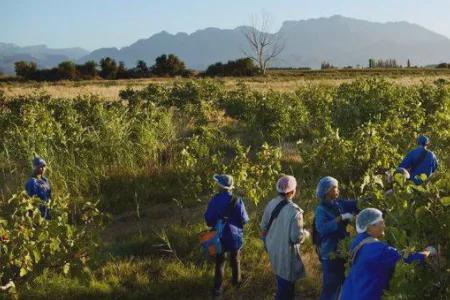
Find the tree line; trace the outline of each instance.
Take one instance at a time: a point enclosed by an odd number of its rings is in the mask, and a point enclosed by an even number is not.
[[[209,66],[205,72],[197,73],[192,70],[187,69],[185,63],[174,54],[165,54],[156,58],[154,65],[150,66],[143,60],[138,60],[135,67],[127,68],[122,60],[118,62],[114,59],[110,57],[103,58],[98,62],[90,60],[82,64],[77,64],[71,61],[63,61],[57,67],[46,69],[39,69],[35,62],[23,61],[15,62],[15,68],[16,76],[20,77],[26,80],[45,81],[72,80],[87,80],[103,78],[108,80],[121,79],[128,79],[158,77],[172,77],[176,76],[191,77],[196,75],[203,76],[254,76],[260,74],[260,70],[255,65],[251,58],[243,58],[235,60],[231,60],[226,63],[219,62]]]
[[[15,68],[16,76],[21,77],[27,80],[46,81],[69,80],[86,80],[99,78],[108,79],[119,79],[144,78],[154,76],[191,76],[193,71],[186,69],[185,63],[176,56],[172,54],[166,55],[165,54],[156,58],[155,64],[149,67],[145,61],[141,60],[137,61],[136,66],[128,69],[123,61],[118,62],[114,59],[109,57],[103,58],[98,63],[92,60],[88,61],[83,64],[76,64],[71,61],[63,61],[56,67],[48,69],[39,69],[35,62],[19,61],[15,63]]]

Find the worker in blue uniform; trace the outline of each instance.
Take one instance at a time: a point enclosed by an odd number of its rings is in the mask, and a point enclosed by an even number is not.
[[[338,181],[332,177],[328,176],[320,179],[317,188],[316,194],[320,202],[315,211],[313,234],[313,242],[318,249],[319,258],[321,263],[323,279],[320,300],[336,300],[339,294],[341,286],[345,278],[345,259],[337,251],[339,241],[348,236],[346,228],[353,217],[358,211],[356,201],[339,199],[339,194]]]
[[[430,139],[426,136],[420,135],[417,139],[418,146],[407,154],[401,163],[400,162],[399,168],[405,169],[409,172],[410,178],[416,185],[422,184],[424,182],[420,177],[421,174],[425,174],[428,178],[437,170],[438,166],[438,161],[435,154],[432,151],[428,150],[430,143]]]
[[[35,157],[32,161],[32,174],[25,185],[25,189],[28,195],[31,197],[35,196],[42,200],[39,205],[39,209],[43,218],[50,220],[51,218],[49,206],[51,199],[51,187],[48,178],[44,176],[45,174],[47,164],[43,159],[39,157]]]
[[[242,199],[233,195],[234,181],[232,176],[225,174],[217,174],[212,177],[217,184],[218,192],[210,201],[204,216],[207,225],[214,228],[220,219],[224,225],[221,241],[223,252],[216,256],[216,261],[214,283],[213,296],[216,297],[220,296],[222,292],[222,283],[224,275],[224,271],[225,253],[229,253],[232,272],[232,284],[239,288],[241,281],[241,274],[240,261],[241,249],[243,245],[243,226],[250,221]]]
[[[408,264],[415,261],[420,263],[424,261],[426,257],[436,255],[437,251],[434,247],[430,246],[421,252],[417,252],[404,256],[396,249],[379,240],[384,234],[385,224],[382,216],[382,212],[374,208],[366,208],[360,212],[356,219],[357,236],[353,240],[350,248],[351,260],[351,268],[348,276],[345,280],[339,300],[380,300],[384,291],[387,287],[395,269],[395,265],[401,260]]]

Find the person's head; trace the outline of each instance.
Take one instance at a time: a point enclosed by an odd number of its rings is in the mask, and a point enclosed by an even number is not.
[[[326,176],[321,178],[317,186],[316,193],[316,195],[320,200],[325,201],[330,201],[338,198],[339,196],[339,192],[338,181],[334,178],[330,176]]]
[[[288,199],[293,199],[296,193],[297,183],[295,177],[289,175],[285,175],[280,178],[277,182],[276,187],[278,194]]]
[[[380,238],[384,236],[385,232],[385,225],[381,211],[377,209],[373,208],[366,208],[359,213],[356,218],[356,229],[358,233],[363,233],[365,232],[371,236],[375,238]]]
[[[429,138],[430,137],[428,137],[424,135],[421,135],[417,137],[417,144],[421,146],[425,147],[429,146],[430,142],[431,142]]]
[[[46,161],[39,157],[35,157],[32,161],[33,173],[36,175],[40,175],[42,176],[44,174],[47,163],[46,165]]]
[[[214,180],[219,189],[222,190],[231,191],[234,187],[234,181],[232,176],[231,175],[223,174],[215,174],[213,177]]]

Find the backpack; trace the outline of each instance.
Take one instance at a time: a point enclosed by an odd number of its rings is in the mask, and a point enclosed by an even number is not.
[[[417,159],[414,163],[409,170],[410,173],[416,172],[415,171],[422,163],[425,159],[429,151],[428,150],[424,148]]]
[[[316,252],[320,259],[320,252],[321,238],[319,232],[317,231],[316,224],[316,219],[314,216],[312,223],[312,230],[311,235],[312,239],[312,243]]]
[[[212,229],[203,231],[198,234],[199,243],[203,252],[206,256],[215,257],[223,253],[222,245],[221,240],[223,232],[224,226],[228,223],[228,219],[232,211],[236,206],[236,205],[240,199],[232,196],[230,203],[228,207],[225,215],[221,216],[215,225]]]

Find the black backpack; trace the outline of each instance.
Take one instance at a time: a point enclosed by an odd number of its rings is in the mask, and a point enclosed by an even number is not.
[[[316,224],[316,219],[314,216],[312,224],[312,231],[311,235],[312,239],[312,243],[314,247],[316,252],[320,259],[320,251],[319,251],[321,243],[321,238],[319,232],[317,231]]]
[[[422,163],[425,159],[429,151],[428,150],[424,148],[422,152],[420,154],[418,158],[411,167],[409,171],[411,173],[413,173]]]

